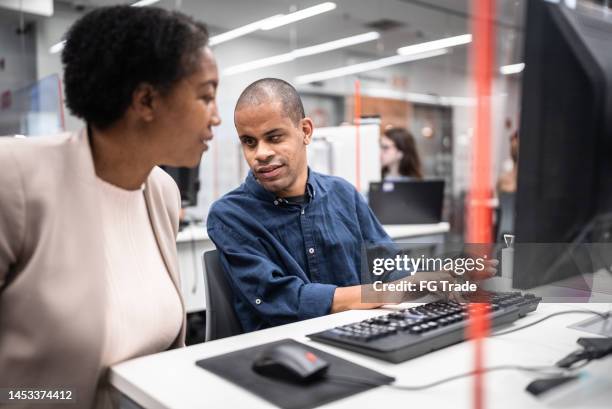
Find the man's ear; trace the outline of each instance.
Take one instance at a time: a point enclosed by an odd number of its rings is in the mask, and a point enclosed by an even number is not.
[[[309,145],[311,142],[314,129],[314,125],[312,119],[308,117],[304,117],[306,118],[301,119],[300,124],[301,129],[303,133],[304,137],[303,141],[304,145]]]
[[[151,85],[147,83],[141,83],[136,88],[132,94],[132,98],[131,107],[136,114],[138,118],[146,122],[152,122],[155,118],[155,109],[158,104],[159,92]]]

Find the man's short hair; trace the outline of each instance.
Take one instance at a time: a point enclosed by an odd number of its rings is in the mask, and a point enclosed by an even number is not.
[[[258,105],[266,103],[279,101],[282,106],[284,115],[291,119],[293,123],[297,126],[300,120],[305,117],[303,105],[300,97],[296,89],[290,84],[283,80],[275,78],[264,78],[251,83],[241,94],[236,105],[235,112],[248,106]]]

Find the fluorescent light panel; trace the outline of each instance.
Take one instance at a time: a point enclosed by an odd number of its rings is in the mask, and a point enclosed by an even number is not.
[[[228,76],[237,74],[260,68],[287,62],[303,57],[326,52],[378,39],[381,35],[377,32],[370,32],[353,36],[294,50],[288,53],[278,55],[257,60],[229,67],[223,71],[223,75]]]
[[[278,14],[246,25],[229,31],[210,38],[209,43],[212,46],[246,35],[259,30],[269,30],[298,21],[310,17],[335,9],[337,7],[335,3],[331,2],[327,2],[288,14]]]
[[[226,32],[209,38],[209,44],[212,46],[246,35],[258,30],[262,28],[264,24],[284,15],[279,14],[274,16],[263,19]]]
[[[445,49],[443,50],[435,50],[414,55],[397,55],[372,61],[357,64],[300,76],[296,77],[295,82],[299,84],[303,84],[325,80],[350,75],[382,68],[393,65],[400,64],[423,59],[430,58],[446,54],[449,51]]]
[[[397,50],[397,53],[401,55],[412,55],[435,50],[444,49],[456,46],[470,43],[472,40],[472,34],[465,34],[463,35],[455,36],[437,40],[402,47]]]
[[[61,52],[63,49],[65,44],[65,40],[63,40],[53,45],[48,49],[51,54],[55,54]],[[140,0],[130,5],[133,7],[143,7],[151,5],[160,1],[161,0]]]
[[[301,20],[326,12],[333,10],[337,7],[335,3],[331,2],[326,2],[311,7],[288,14],[277,18],[265,24],[262,28],[262,30],[269,30]]]
[[[373,31],[366,33],[348,37],[316,45],[294,50],[292,53],[297,58],[326,52],[363,43],[379,39],[381,35],[377,32]]]
[[[49,51],[52,55],[53,54],[60,52],[63,49],[65,44],[65,40],[58,42],[50,47]]]
[[[140,0],[130,5],[133,7],[142,7],[151,5],[160,1],[161,0]]]
[[[290,53],[289,53],[279,55],[265,58],[229,67],[223,71],[223,76],[229,76],[253,70],[265,67],[279,64],[292,61],[296,58]]]
[[[515,64],[503,66],[500,69],[501,74],[506,75],[516,74],[521,72],[524,70],[525,64],[523,63],[517,63],[519,64]]]

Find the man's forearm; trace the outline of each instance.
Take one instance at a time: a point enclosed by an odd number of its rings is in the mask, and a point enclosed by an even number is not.
[[[339,312],[354,309],[370,309],[377,308],[386,304],[395,304],[412,301],[430,293],[426,291],[385,292],[374,292],[369,284],[344,287],[339,287],[335,290],[331,309],[331,313]],[[418,272],[418,273],[393,281],[394,285],[403,282],[414,283],[416,288],[420,288],[419,281],[434,281],[453,280],[452,276],[445,272]],[[377,302],[362,302],[365,293],[368,299]]]
[[[378,293],[374,294],[371,288],[364,288],[365,285],[357,285],[353,286],[336,288],[332,304],[331,313],[339,312],[354,309],[370,309],[377,308],[386,304],[393,304],[415,300],[429,293],[426,291],[414,291],[399,293]],[[392,283],[408,282],[412,282],[416,284],[421,280],[436,279],[440,277],[428,276],[424,274],[417,274],[396,280]],[[367,299],[373,297],[378,298],[377,302],[363,302],[364,290],[367,295]]]
[[[378,308],[386,303],[362,303],[362,285],[354,285],[356,286],[344,287],[339,287],[335,290],[331,309],[331,313],[339,312],[354,309],[369,309]]]

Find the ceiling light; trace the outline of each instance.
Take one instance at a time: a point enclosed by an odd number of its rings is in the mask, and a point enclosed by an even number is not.
[[[66,41],[64,40],[52,45],[49,49],[50,54],[55,54],[61,52],[63,49]],[[133,7],[142,7],[151,5],[160,1],[161,0],[140,0],[130,5]]]
[[[502,66],[500,69],[501,74],[506,75],[516,74],[521,72],[525,69],[525,64],[523,63],[519,63],[517,64]]]
[[[265,24],[262,28],[264,30],[269,30],[301,20],[335,9],[337,7],[335,3],[331,2],[326,2],[320,4],[285,15],[279,17]]]
[[[226,32],[209,38],[209,45],[212,46],[234,39],[251,33],[255,31],[260,30],[264,24],[275,19],[283,16],[282,13],[274,16],[263,19]]]
[[[336,4],[331,2],[324,3],[288,14],[278,14],[246,25],[229,31],[212,37],[210,38],[209,43],[212,46],[246,35],[259,30],[269,30],[325,12],[336,8]]]
[[[365,72],[393,65],[400,64],[423,59],[430,58],[446,54],[449,50],[436,50],[432,51],[414,55],[397,55],[372,61],[357,64],[343,67],[300,76],[296,77],[295,82],[299,84],[311,83],[344,76]]]
[[[288,53],[279,55],[265,58],[229,67],[223,71],[223,76],[229,76],[245,72],[252,70],[287,62],[294,60],[295,58],[291,53]]]
[[[463,35],[455,36],[442,39],[402,47],[397,50],[397,53],[401,55],[412,55],[435,50],[443,49],[464,44],[470,43],[472,40],[472,34],[465,34]]]
[[[326,52],[378,39],[381,35],[375,31],[353,36],[294,50],[288,53],[278,55],[248,62],[248,63],[241,64],[229,67],[223,71],[223,76],[228,76],[237,74],[260,68],[287,62],[303,57]]]
[[[373,31],[362,34],[348,37],[316,45],[294,50],[292,52],[296,58],[317,54],[367,42],[379,39],[381,35],[377,32]]]
[[[55,44],[50,47],[49,50],[50,53],[53,54],[60,52],[64,47],[66,41],[64,40],[57,43]]]
[[[140,0],[130,5],[133,7],[142,7],[151,5],[160,1],[161,0]]]

